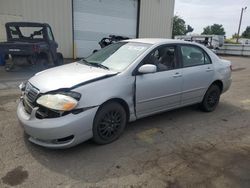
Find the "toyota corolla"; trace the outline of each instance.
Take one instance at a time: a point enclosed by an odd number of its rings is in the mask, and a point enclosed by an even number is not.
[[[71,147],[92,138],[97,144],[108,144],[119,138],[124,130],[127,123],[150,115],[194,104],[198,104],[203,111],[210,112],[214,111],[219,102],[220,95],[229,89],[231,82],[231,62],[221,59],[210,50],[199,44],[176,40],[158,39],[132,39],[109,45],[86,58],[76,62],[46,70],[38,73],[21,85],[22,95],[17,110],[18,119],[29,137],[29,141],[42,146],[52,148],[64,148]]]

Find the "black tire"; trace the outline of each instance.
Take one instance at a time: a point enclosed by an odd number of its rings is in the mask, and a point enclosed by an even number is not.
[[[60,53],[56,53],[56,60],[54,61],[54,65],[57,66],[63,65],[64,63],[64,59],[62,54]]]
[[[114,102],[110,102],[108,103],[103,105],[98,111],[95,117],[93,127],[93,139],[95,143],[100,144],[107,144],[112,142],[119,138],[120,136],[123,132],[125,128],[127,121],[127,117],[125,109],[118,103]]]
[[[206,112],[211,112],[215,110],[218,104],[220,99],[221,91],[218,85],[213,84],[213,85],[210,86],[207,91],[205,95],[201,104],[200,105],[201,109]]]
[[[49,68],[49,62],[48,58],[44,57],[40,57],[36,60],[38,61],[34,64],[36,70],[38,71],[42,71]]]
[[[6,72],[15,72],[19,70],[20,70],[22,63],[22,59],[20,58],[16,58],[16,57],[14,58],[10,58],[5,60],[5,68]]]
[[[5,70],[8,72],[10,72],[14,70],[14,61],[10,59],[6,59],[5,62]]]

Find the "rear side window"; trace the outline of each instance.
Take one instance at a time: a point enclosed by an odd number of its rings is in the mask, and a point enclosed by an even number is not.
[[[182,56],[183,67],[188,67],[202,65],[206,64],[210,64],[211,62],[211,61],[207,54],[201,49],[197,47],[193,46],[188,46],[189,45],[185,46],[181,46],[181,50]]]

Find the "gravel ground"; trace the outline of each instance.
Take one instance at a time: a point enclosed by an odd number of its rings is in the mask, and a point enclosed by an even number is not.
[[[17,100],[20,94],[16,87],[19,80],[26,79],[25,74],[17,77],[15,73],[0,74],[0,177],[0,187],[34,187],[38,188],[63,187],[71,188],[86,187],[134,187],[150,187],[179,188],[192,187],[245,188],[250,188],[250,62],[250,58],[230,57],[223,57],[234,62],[233,83],[230,91],[222,95],[220,104],[214,113],[205,113],[200,111],[194,106],[184,108],[142,119],[128,125],[124,134],[119,140],[109,145],[99,146],[89,141],[71,149],[63,150],[50,150],[29,143],[17,121],[16,112]]]

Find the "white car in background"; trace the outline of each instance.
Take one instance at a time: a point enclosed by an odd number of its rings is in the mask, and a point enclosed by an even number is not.
[[[64,148],[71,147],[91,138],[98,144],[108,144],[117,139],[122,133],[127,123],[147,116],[193,104],[199,103],[202,110],[209,112],[214,111],[219,102],[220,95],[229,89],[231,82],[231,63],[221,59],[210,50],[203,46],[198,44],[178,40],[156,39],[133,39],[112,44],[102,49],[83,60],[51,69],[38,73],[20,86],[23,93],[17,109],[17,114],[20,121],[31,142],[48,148]]]

